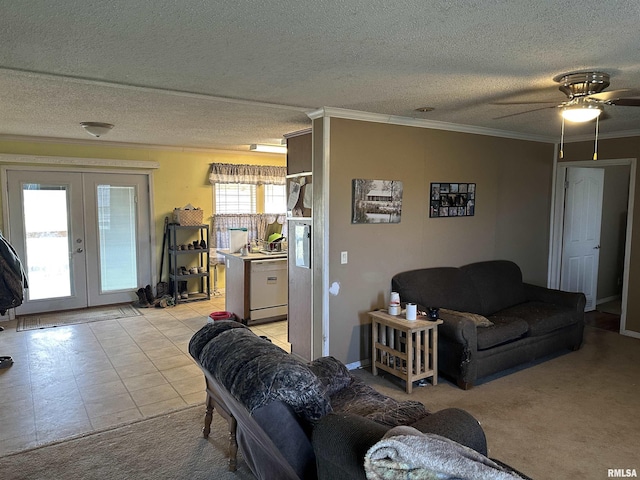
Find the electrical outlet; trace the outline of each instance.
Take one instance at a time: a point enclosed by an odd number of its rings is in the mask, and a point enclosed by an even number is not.
[[[347,264],[348,262],[348,253],[347,251],[343,251],[342,253],[341,251],[341,264]]]

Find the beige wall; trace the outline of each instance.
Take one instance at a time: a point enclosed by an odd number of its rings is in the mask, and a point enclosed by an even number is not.
[[[112,159],[128,161],[149,161],[158,162],[159,166],[153,173],[154,205],[154,217],[156,240],[156,254],[155,258],[159,259],[162,245],[164,218],[169,215],[171,221],[173,209],[190,203],[197,207],[202,208],[205,221],[209,222],[212,214],[212,189],[208,179],[210,163],[224,163],[272,165],[284,166],[286,162],[286,155],[214,151],[180,151],[176,149],[142,148],[132,148],[108,146],[101,145],[99,140],[95,140],[95,145],[34,142],[0,141],[0,153],[7,154],[104,159]],[[222,268],[217,286],[224,287],[224,276]],[[0,226],[3,226],[2,209],[2,199],[0,196]],[[165,262],[165,280],[167,276],[167,266]],[[0,165],[10,163],[0,160]],[[40,164],[43,169],[50,167]]]
[[[633,294],[640,290],[640,235],[632,235],[631,250],[629,261],[628,297],[626,321],[626,329],[636,333],[640,332],[640,296]],[[640,137],[629,137],[625,138],[599,140],[598,147],[598,156],[599,160],[610,159],[626,159],[631,158],[638,159],[640,155]],[[592,141],[567,144],[564,149],[564,161],[577,161],[592,159],[594,145]],[[633,225],[637,231],[640,225],[640,169],[636,169],[634,206]]]
[[[339,294],[329,296],[330,354],[347,363],[363,360],[370,356],[368,311],[385,306],[389,297],[391,277],[396,273],[410,269],[438,266],[458,266],[472,262],[497,258],[513,260],[521,266],[526,281],[546,285],[553,154],[553,145],[460,133],[332,118],[330,124],[329,263],[329,283],[339,285]],[[355,178],[401,180],[404,188],[402,218],[399,224],[351,225],[351,182]],[[475,182],[477,186],[475,217],[429,219],[429,187],[431,182]],[[348,251],[348,265],[339,264],[341,251]]]
[[[626,165],[604,167],[604,177],[603,200],[600,242],[601,246],[599,260],[597,291],[597,301],[621,295],[622,285],[627,214],[628,210],[628,197],[630,166]]]

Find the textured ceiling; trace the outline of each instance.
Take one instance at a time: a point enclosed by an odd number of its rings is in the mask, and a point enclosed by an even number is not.
[[[15,2],[0,0],[0,136],[26,136],[89,140],[79,126],[80,121],[110,122],[117,126],[102,141],[203,148],[246,149],[250,143],[278,143],[284,134],[310,126],[306,112],[325,106],[489,128],[495,130],[555,138],[560,134],[558,110],[548,108],[520,115],[497,118],[546,105],[498,105],[494,102],[546,100],[559,103],[566,99],[552,79],[562,72],[590,69],[611,73],[610,89],[640,88],[640,2],[634,1],[464,1],[384,0],[220,2],[201,0],[75,0]],[[609,106],[600,127],[602,135],[640,130],[640,108]],[[591,133],[593,125],[567,127],[567,136]],[[417,113],[416,107],[435,107],[431,113]]]

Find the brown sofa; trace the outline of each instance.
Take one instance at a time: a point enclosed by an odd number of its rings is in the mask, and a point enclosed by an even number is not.
[[[472,415],[462,410],[451,407],[431,414],[420,401],[397,401],[381,394],[349,373],[344,365],[332,357],[323,357],[307,364],[303,363],[270,342],[253,334],[248,328],[237,322],[224,320],[207,324],[192,337],[188,349],[205,375],[207,395],[204,435],[208,436],[214,408],[228,421],[230,437],[230,470],[236,468],[236,451],[240,450],[246,463],[258,479],[365,479],[364,458],[366,452],[392,427],[406,425],[450,439],[483,455],[487,454],[486,439],[482,428]]]
[[[438,371],[453,380],[463,389],[469,389],[479,379],[557,352],[579,349],[583,341],[585,294],[550,289],[523,282],[521,269],[512,261],[496,260],[469,264],[461,267],[444,267],[417,269],[396,274],[392,279],[391,288],[400,294],[401,303],[417,303],[420,310],[426,310],[430,307],[440,308],[439,318],[445,322],[439,327],[438,352]]]

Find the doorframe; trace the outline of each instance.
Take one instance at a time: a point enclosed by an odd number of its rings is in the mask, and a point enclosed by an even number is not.
[[[130,175],[146,175],[148,184],[149,208],[148,214],[150,247],[148,252],[149,258],[151,286],[158,282],[157,270],[157,261],[155,252],[156,238],[155,209],[153,169],[159,168],[159,163],[142,161],[130,162],[122,160],[102,159],[81,159],[41,156],[2,154],[0,158],[0,162],[15,162],[15,164],[0,164],[0,197],[2,201],[2,228],[3,234],[7,240],[12,241],[9,220],[8,181],[7,171],[21,171],[91,173],[117,174]],[[9,320],[15,319],[15,309],[9,309]],[[126,168],[130,166],[134,168]]]
[[[548,283],[549,288],[559,288],[563,247],[563,229],[565,204],[564,183],[561,179],[566,179],[566,170],[571,167],[582,167],[593,168],[611,166],[630,166],[627,220],[624,253],[623,282],[621,305],[620,334],[635,337],[638,333],[626,330],[626,320],[631,249],[631,242],[633,234],[633,215],[635,192],[635,183],[637,163],[637,158],[618,159],[557,162],[553,171],[553,186],[551,208],[551,226]]]

